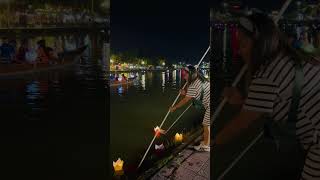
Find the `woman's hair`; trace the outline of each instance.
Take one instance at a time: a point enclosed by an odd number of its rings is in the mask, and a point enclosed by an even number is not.
[[[201,79],[199,80],[203,82],[208,81],[194,66],[188,66],[184,69],[188,72],[189,77],[188,75],[188,83],[190,84],[197,79]]]
[[[261,67],[266,65],[276,58],[278,55],[282,54],[291,56],[294,61],[300,62],[304,60],[308,59],[308,55],[294,49],[288,42],[288,38],[284,33],[279,30],[277,26],[272,19],[265,15],[260,13],[256,13],[249,16],[240,18],[239,28],[245,35],[253,40],[253,46],[251,54],[252,61],[252,72],[254,73],[258,71]]]

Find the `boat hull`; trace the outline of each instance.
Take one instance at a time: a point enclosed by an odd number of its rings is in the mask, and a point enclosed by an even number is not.
[[[48,71],[66,68],[75,64],[87,47],[88,46],[84,46],[82,47],[72,51],[62,53],[59,60],[57,64],[40,63],[32,64],[0,64],[0,78],[8,77],[12,77],[35,73]]]

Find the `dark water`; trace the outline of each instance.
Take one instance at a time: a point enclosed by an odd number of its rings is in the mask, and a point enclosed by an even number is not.
[[[107,150],[106,145],[106,134],[108,114],[108,109],[107,105],[108,97],[107,81],[105,80],[104,71],[107,67],[103,66],[101,54],[102,41],[98,34],[93,34],[79,33],[75,34],[69,33],[68,34],[40,35],[34,34],[30,35],[34,39],[45,38],[49,44],[57,39],[65,38],[71,40],[64,47],[76,48],[84,44],[90,45],[80,60],[72,67],[55,71],[9,79],[0,79],[1,84],[0,88],[1,136],[2,141],[1,154],[1,161],[6,168],[1,170],[8,173],[12,178],[16,176],[31,177],[39,177],[42,179],[100,179],[107,176],[105,168]]]
[[[114,162],[119,157],[125,161],[125,165],[137,166],[154,135],[153,128],[160,124],[167,112],[169,107],[173,102],[178,93],[179,89],[183,85],[181,81],[181,74],[180,70],[168,71],[143,72],[126,74],[127,77],[133,76],[137,76],[136,81],[132,84],[113,87],[110,87],[111,110],[110,113],[110,143],[111,157]],[[175,133],[185,133],[189,131],[194,127],[198,126],[202,122],[201,114],[192,107],[183,116],[178,122],[170,131],[165,139],[156,140],[157,144],[172,142]],[[169,127],[183,111],[187,107],[184,107],[169,115],[163,127],[164,130]],[[149,155],[153,154],[155,148],[153,144]],[[110,165],[112,166],[112,161]]]

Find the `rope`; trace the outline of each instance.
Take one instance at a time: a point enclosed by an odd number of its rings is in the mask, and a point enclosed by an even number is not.
[[[263,135],[264,134],[262,130],[256,137],[241,153],[229,166],[219,177],[218,180],[224,179],[223,178],[232,168],[247,152]],[[282,7],[278,15],[274,20],[276,24],[277,24],[283,14],[291,2],[293,0],[287,0],[283,6]],[[245,73],[241,71],[246,71],[243,69],[247,69],[247,68],[245,65],[240,72],[236,79],[232,85],[233,86],[235,86],[237,84],[237,80],[240,80],[242,76],[242,75]],[[226,100],[225,98],[219,106],[217,111],[220,112],[223,106],[226,102]],[[218,114],[219,113],[215,113],[213,117],[216,118]],[[243,74],[241,74],[242,72]],[[220,106],[221,104],[221,108]]]
[[[156,137],[156,136],[155,134],[145,153],[138,166],[139,169],[145,159]],[[204,54],[197,65],[196,64],[197,68],[196,66],[197,69],[209,51],[210,50],[210,46],[209,46]],[[162,121],[162,122],[159,127],[160,128],[162,127],[167,118],[170,113],[170,111],[169,109],[166,115]],[[173,107],[179,98],[181,94],[180,91],[179,93],[170,107]],[[184,89],[186,87],[187,83],[185,83],[182,89]]]

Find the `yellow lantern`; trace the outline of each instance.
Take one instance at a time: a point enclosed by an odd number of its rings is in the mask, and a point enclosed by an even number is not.
[[[183,134],[181,133],[182,134],[176,133],[175,136],[175,142],[179,143],[182,142],[183,138]]]
[[[117,174],[118,173],[123,171],[123,167],[124,161],[119,158],[118,159],[115,163],[113,160],[113,164],[114,170]]]

